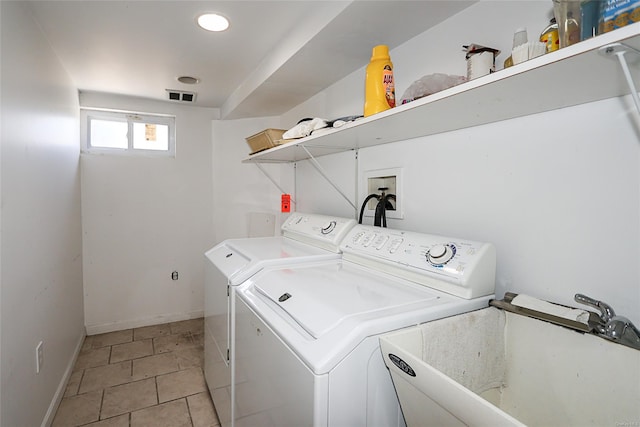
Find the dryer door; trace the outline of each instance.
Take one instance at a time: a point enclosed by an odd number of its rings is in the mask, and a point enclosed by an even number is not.
[[[207,260],[205,270],[205,326],[208,330],[217,348],[221,359],[228,363],[229,335],[229,286],[231,278],[244,267],[249,264],[249,260],[240,253],[222,244],[205,253]]]
[[[205,354],[204,367],[206,381],[218,413],[221,417],[230,416],[230,402],[228,398],[231,379],[229,364],[230,334],[230,310],[229,285],[231,278],[249,264],[249,260],[240,253],[231,249],[222,243],[206,253],[205,268],[205,333],[204,340]]]

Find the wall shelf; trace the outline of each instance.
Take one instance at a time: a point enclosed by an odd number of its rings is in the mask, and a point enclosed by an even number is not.
[[[330,154],[441,133],[553,110],[630,94],[630,90],[617,60],[610,59],[599,53],[600,49],[614,43],[621,43],[640,52],[640,22],[630,25],[491,74],[375,115],[353,122],[324,134],[304,138],[254,154],[243,160],[243,163],[257,163],[292,162]],[[633,75],[637,78],[640,67],[640,55],[627,55],[627,61]]]

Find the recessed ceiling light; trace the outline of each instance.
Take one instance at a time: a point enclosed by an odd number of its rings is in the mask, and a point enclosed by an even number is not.
[[[198,78],[190,76],[181,76],[177,78],[178,81],[185,84],[198,84],[200,80]]]
[[[226,30],[229,26],[229,22],[228,19],[218,14],[212,13],[208,13],[198,16],[197,21],[198,25],[204,29],[209,31],[213,31],[217,32]]]

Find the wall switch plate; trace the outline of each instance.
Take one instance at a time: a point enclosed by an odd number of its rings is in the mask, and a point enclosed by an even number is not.
[[[363,175],[363,182],[361,187],[367,193],[360,196],[361,204],[369,194],[382,194],[378,188],[386,187],[385,194],[395,194],[395,200],[389,200],[394,205],[395,209],[385,211],[386,218],[402,219],[404,215],[403,209],[402,184],[402,168],[391,168],[387,169],[381,169],[365,171]],[[368,202],[364,212],[365,217],[373,217],[375,214],[375,208],[378,202],[375,198]]]
[[[43,347],[43,341],[40,341],[36,347],[36,374],[39,374],[44,362]]]

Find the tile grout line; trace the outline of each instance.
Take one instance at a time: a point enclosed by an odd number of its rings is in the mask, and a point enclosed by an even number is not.
[[[98,412],[98,421],[101,421],[102,409],[103,409],[105,393],[105,389],[102,390],[102,395],[101,399],[100,408]]]
[[[82,374],[80,380],[78,384],[77,391],[76,389],[75,396],[81,395],[80,390],[86,371],[86,367],[82,369]]]
[[[100,389],[101,395],[99,408],[96,422],[102,422],[102,412],[104,408],[106,391],[126,384],[130,384],[146,380],[145,378],[135,379],[133,375],[133,361],[157,355],[158,346],[155,338],[166,336],[162,334],[155,337],[149,337],[135,341],[135,328],[131,330],[130,341],[123,343],[114,343],[94,348],[92,342],[89,350],[97,350],[103,347],[109,347],[108,352],[107,364],[94,367],[114,365],[114,346],[118,345],[150,340],[152,353],[148,355],[141,356],[118,362],[121,363],[128,361],[130,364],[130,370],[129,381],[121,384],[117,384],[109,386],[104,386]],[[189,404],[188,398],[200,394],[201,392],[193,393],[160,403],[158,380],[159,376],[188,370],[196,368],[198,366],[191,366],[182,368],[177,359],[176,347],[159,354],[170,353],[176,364],[176,370],[168,373],[157,374],[153,376],[156,395],[156,404],[148,407],[151,408],[159,406],[166,403],[183,400],[187,406],[187,414],[189,417],[190,425],[194,427],[195,423],[192,412],[192,408]],[[196,336],[191,329],[175,332],[170,327],[168,336],[184,337],[188,348],[196,343]],[[89,368],[81,368],[80,373],[79,384],[75,395],[80,395],[80,388],[86,378]],[[106,420],[127,415],[127,424],[131,427],[133,411],[104,418]],[[198,371],[203,372],[202,366],[200,366]]]
[[[157,374],[155,377],[154,375],[154,380],[156,393],[156,397],[157,405],[159,405],[160,404],[159,393],[157,380],[158,376]]]
[[[184,399],[185,399],[185,403],[187,407],[187,413],[188,413],[191,424],[191,427],[195,427],[194,424],[193,417],[191,411],[191,410],[187,396],[185,396]]]
[[[104,396],[104,388],[102,391],[102,396],[100,402],[100,407],[98,411],[98,419],[95,421],[91,421],[88,423],[81,424],[77,425],[74,426],[78,427],[89,426],[92,424],[102,421],[100,418],[101,413],[102,409],[103,402]]]

